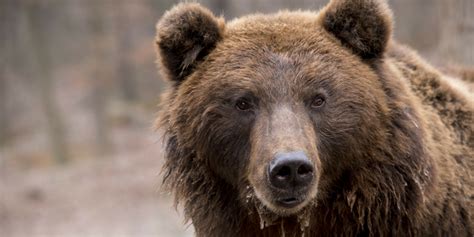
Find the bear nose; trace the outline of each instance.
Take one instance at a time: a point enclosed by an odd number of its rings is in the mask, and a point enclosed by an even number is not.
[[[298,189],[307,187],[311,182],[313,178],[314,174],[314,167],[304,152],[300,151],[295,152],[281,153],[278,153],[271,162],[268,169],[268,174],[271,185],[277,188],[286,190],[291,189]]]

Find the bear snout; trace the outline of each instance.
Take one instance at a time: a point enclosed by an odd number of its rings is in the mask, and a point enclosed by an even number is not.
[[[301,199],[297,194],[308,190],[314,178],[315,172],[315,168],[314,166],[303,151],[297,151],[293,152],[278,152],[268,166],[267,173],[268,180],[273,189],[277,189],[281,193],[285,193],[281,197],[277,198],[277,202],[282,206],[291,207],[295,206],[301,203],[305,199]]]
[[[271,185],[276,188],[286,190],[302,189],[306,188],[310,184],[313,179],[314,174],[314,167],[304,152],[300,151],[290,152],[280,153],[276,154],[275,158],[271,161],[268,167],[268,177]]]

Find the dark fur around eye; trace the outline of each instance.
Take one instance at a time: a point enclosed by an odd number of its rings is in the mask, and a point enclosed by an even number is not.
[[[241,98],[237,100],[235,104],[236,109],[240,110],[241,111],[248,111],[252,109],[253,107],[253,106],[249,100],[245,98]]]
[[[240,112],[254,112],[257,108],[257,100],[254,96],[249,93],[245,93],[245,94],[238,97],[235,97],[229,100],[234,109]]]
[[[318,109],[322,107],[326,103],[326,99],[324,95],[317,95],[313,97],[310,102],[309,105],[312,109]]]

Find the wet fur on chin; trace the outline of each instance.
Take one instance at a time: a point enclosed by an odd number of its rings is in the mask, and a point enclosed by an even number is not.
[[[254,194],[249,195],[254,195],[257,199],[257,204],[251,203],[257,207],[263,205],[271,212],[278,216],[283,217],[287,217],[293,215],[298,214],[310,204],[314,205],[314,200],[316,200],[316,194],[317,196],[316,188],[312,189],[316,191],[309,192],[311,193],[298,195],[297,196],[305,201],[292,208],[285,208],[274,204],[279,200],[275,199],[279,197],[279,194],[269,193],[265,194],[261,193],[256,189],[254,187]]]

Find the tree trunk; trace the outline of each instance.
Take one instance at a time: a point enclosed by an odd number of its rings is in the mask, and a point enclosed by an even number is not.
[[[50,51],[50,46],[48,36],[48,31],[43,27],[45,24],[44,20],[49,17],[47,7],[42,3],[34,1],[26,4],[26,12],[29,25],[31,53],[32,58],[36,66],[35,75],[32,75],[32,78],[36,78],[35,83],[39,93],[39,99],[41,102],[47,121],[47,130],[49,135],[53,156],[57,163],[64,163],[68,161],[68,155],[66,137],[63,122],[54,99],[54,86],[51,73],[52,65]]]
[[[137,91],[136,84],[133,77],[134,73],[134,69],[129,57],[132,45],[132,41],[130,32],[129,15],[127,5],[131,3],[127,1],[122,1],[119,3],[119,14],[116,14],[117,41],[118,59],[118,73],[119,85],[122,98],[126,101],[133,101],[137,99]]]
[[[474,65],[474,1],[470,0],[454,0],[450,1],[442,0],[438,0],[440,20],[439,25],[441,29],[439,48],[444,63],[453,64],[461,64]]]
[[[5,145],[7,137],[7,129],[8,125],[6,115],[6,74],[7,60],[9,52],[9,45],[10,39],[8,33],[3,33],[5,34],[0,35],[0,50],[3,54],[0,54],[0,150],[3,145]],[[11,18],[11,1],[7,1],[3,3],[3,6],[0,10],[0,29],[6,32],[11,32],[10,24],[14,21]],[[2,161],[0,157],[0,164]]]
[[[110,70],[110,65],[104,62],[111,62],[107,58],[107,52],[106,50],[107,44],[104,27],[104,16],[103,12],[107,11],[103,4],[107,4],[100,1],[96,1],[92,4],[90,4],[91,10],[90,20],[91,34],[91,42],[94,54],[93,60],[94,60],[94,76],[91,83],[93,84],[92,105],[96,128],[96,140],[97,150],[100,155],[108,154],[111,150],[111,144],[109,134],[109,125],[107,119],[107,101],[108,93],[107,86],[108,82],[107,77],[108,77],[107,70]]]

